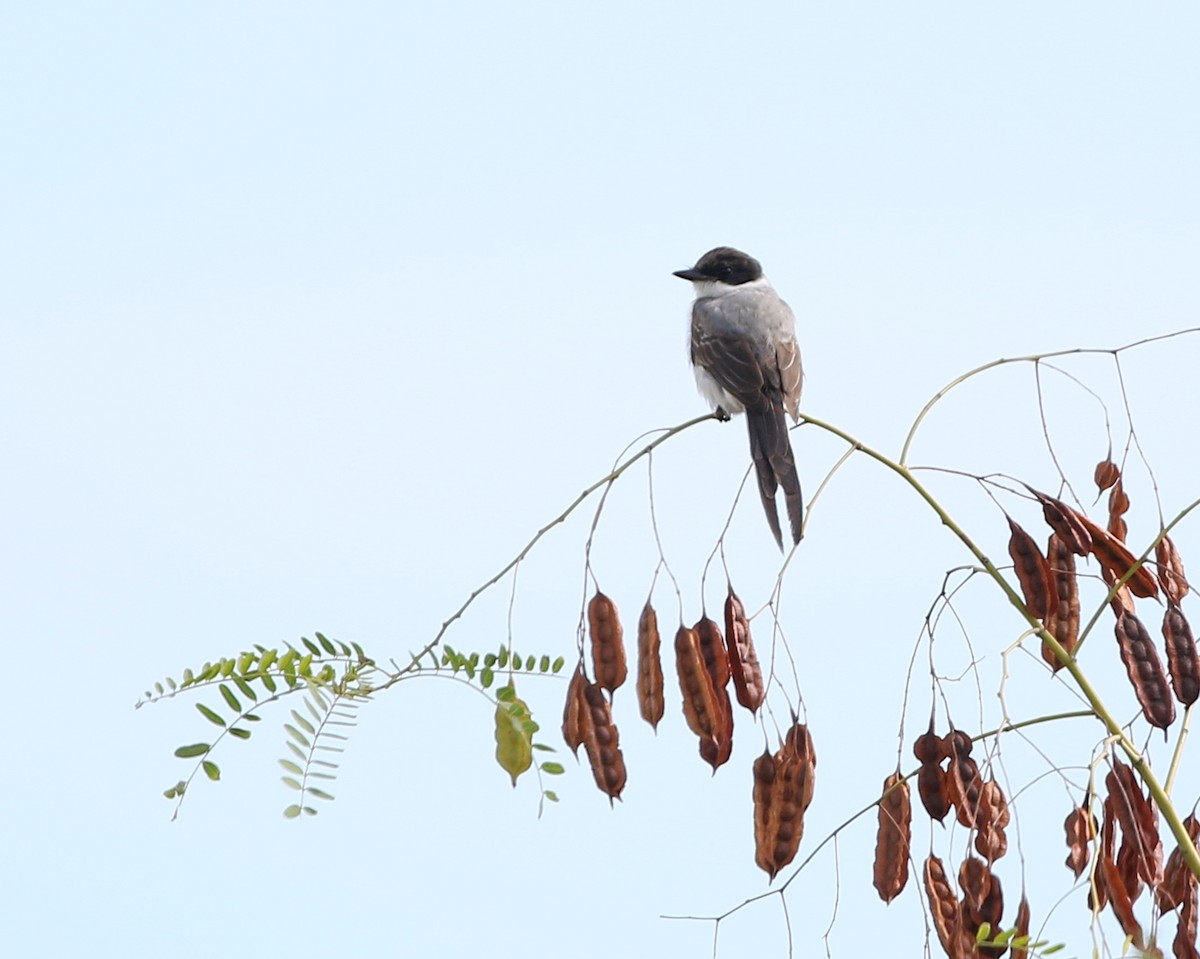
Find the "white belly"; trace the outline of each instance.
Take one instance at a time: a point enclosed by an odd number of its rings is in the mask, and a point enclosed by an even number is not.
[[[699,366],[693,366],[694,373],[698,389],[702,396],[715,408],[719,406],[731,415],[745,411],[743,404],[729,393],[705,370]]]

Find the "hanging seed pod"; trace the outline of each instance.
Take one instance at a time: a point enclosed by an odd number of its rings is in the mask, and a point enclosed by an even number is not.
[[[1123,516],[1128,511],[1130,503],[1129,498],[1123,489],[1123,482],[1119,479],[1110,492],[1107,529],[1114,537],[1122,542],[1126,541],[1128,528]]]
[[[1200,954],[1197,950],[1197,890],[1193,884],[1184,900],[1173,943],[1173,954],[1176,959],[1200,959]]]
[[[1070,552],[1075,555],[1086,556],[1091,552],[1091,535],[1073,510],[1061,501],[1035,490],[1029,490],[1036,497],[1043,507],[1043,515],[1047,523]]]
[[[638,625],[638,670],[636,688],[640,713],[643,719],[656,729],[664,714],[665,709],[664,694],[664,680],[660,655],[660,638],[656,614],[648,600],[641,614]]]
[[[1008,548],[1025,601],[1031,615],[1040,619],[1054,614],[1058,603],[1055,587],[1055,581],[1048,564],[1032,536],[1010,518],[1007,518],[1011,533]]]
[[[731,701],[725,688],[721,687],[714,690],[715,705],[718,711],[718,722],[712,737],[700,737],[699,750],[701,756],[712,768],[714,772],[730,758],[732,749],[733,722]]]
[[[1169,602],[1179,606],[1190,589],[1178,551],[1169,537],[1164,535],[1155,548],[1158,580]]]
[[[1002,858],[1007,853],[1007,840],[1005,828],[1011,820],[1008,805],[1001,786],[993,779],[989,779],[982,784],[980,792],[980,802],[976,836],[974,842],[976,851],[990,863]]]
[[[704,615],[693,628],[697,633],[701,653],[715,689],[725,689],[730,677],[730,665],[729,658],[721,631],[717,623]]]
[[[1080,622],[1080,606],[1076,571],[1075,554],[1057,532],[1048,537],[1047,558],[1058,599],[1058,604],[1055,613],[1042,620],[1046,630],[1052,634],[1067,653],[1073,654],[1078,642]],[[1063,666],[1047,643],[1042,643],[1042,657],[1056,673]]]
[[[578,748],[585,742],[586,703],[583,692],[588,682],[584,676],[582,663],[580,663],[570,681],[566,695],[562,731],[565,742],[571,748],[574,755],[578,758]]]
[[[593,667],[596,685],[612,693],[625,682],[627,671],[625,652],[623,642],[623,632],[616,607],[612,600],[598,591],[588,605],[587,611],[592,645]]]
[[[1177,846],[1171,853],[1166,862],[1163,881],[1155,890],[1156,901],[1160,911],[1164,913],[1176,908],[1190,895],[1194,894],[1197,884],[1196,878],[1191,872],[1181,849]],[[1184,821],[1184,826],[1193,843],[1200,839],[1200,822],[1192,813]]]
[[[1128,676],[1147,722],[1158,728],[1167,729],[1175,719],[1175,707],[1161,661],[1145,627],[1135,613],[1123,612],[1116,622],[1115,631],[1122,660],[1126,667]]]
[[[1023,893],[1019,906],[1014,926],[1014,935],[1010,941],[1015,943],[1024,940],[1028,942],[1030,923],[1030,909],[1027,899]],[[1028,959],[1028,948],[1014,945],[1011,952],[1011,959]]]
[[[765,697],[765,685],[743,605],[730,585],[724,609],[728,652],[732,677],[737,700],[744,707],[754,713],[759,709]]]
[[[947,736],[945,741],[952,754],[947,775],[948,796],[955,807],[957,820],[961,825],[971,828],[976,826],[980,805],[982,783],[977,764],[970,756],[972,744],[969,736],[960,730],[952,730]]]
[[[754,764],[754,794],[756,862],[772,878],[795,858],[803,832],[803,816],[812,797],[816,762],[811,738],[805,726],[796,723],[774,756],[765,753]]]
[[[949,959],[962,959],[971,955],[974,949],[974,937],[963,928],[959,903],[947,876],[941,860],[931,854],[925,861],[923,873],[925,889],[931,912],[931,917],[940,942]]]
[[[1076,514],[1086,527],[1092,539],[1092,554],[1103,569],[1109,572],[1115,581],[1123,578],[1136,563],[1137,559],[1122,542],[1081,514]],[[1153,598],[1158,596],[1158,587],[1154,574],[1144,565],[1139,567],[1128,579],[1126,583],[1133,594],[1141,598]]]
[[[1200,658],[1198,658],[1196,642],[1191,627],[1178,605],[1171,599],[1165,612],[1162,629],[1165,641],[1168,669],[1176,699],[1186,707],[1192,705],[1200,696]]]
[[[599,684],[586,684],[584,688],[584,698],[587,708],[586,719],[584,723],[585,738],[583,743],[598,787],[613,800],[619,797],[626,783],[626,771],[622,753],[619,746],[619,733],[611,715],[611,708]]]
[[[1139,858],[1135,840],[1131,842],[1129,836],[1124,836],[1115,861],[1117,870],[1121,877],[1122,883],[1129,897],[1131,904],[1136,904],[1144,886],[1138,874],[1137,860]]]
[[[1096,819],[1087,808],[1088,802],[1085,797],[1084,805],[1075,807],[1067,816],[1064,825],[1069,853],[1065,861],[1067,866],[1078,880],[1087,867],[1090,856],[1091,841],[1097,836],[1097,826]]]
[[[999,879],[992,874],[987,864],[977,858],[969,856],[964,859],[959,872],[959,884],[963,894],[961,915],[963,926],[973,938],[985,921],[994,929],[998,929],[1003,914],[1003,896]]]
[[[753,797],[755,852],[755,863],[773,878],[777,870],[774,864],[774,838],[772,834],[772,806],[775,782],[777,777],[775,758],[767,749],[753,764]]]
[[[936,763],[920,766],[917,777],[918,787],[918,794],[923,807],[932,819],[942,822],[953,805],[949,795],[949,784],[946,772]]]
[[[1112,770],[1107,774],[1105,782],[1115,815],[1122,828],[1123,836],[1122,851],[1129,846],[1128,867],[1136,869],[1136,875],[1152,886],[1160,885],[1163,873],[1163,850],[1157,822],[1157,812],[1143,791],[1132,767],[1114,758]],[[1122,872],[1126,888],[1132,901],[1136,901],[1139,892]],[[1121,865],[1120,853],[1116,859]]]
[[[883,795],[878,804],[878,826],[875,853],[873,883],[881,899],[887,904],[899,895],[907,883],[911,835],[911,805],[908,785],[898,771],[885,779]]]
[[[1094,473],[1094,481],[1100,492],[1108,490],[1118,482],[1121,476],[1119,468],[1109,458],[1097,464]]]
[[[1140,924],[1134,915],[1132,901],[1125,887],[1119,870],[1115,862],[1107,856],[1102,856],[1099,865],[1103,871],[1105,888],[1108,896],[1108,902],[1124,933],[1132,938],[1135,946],[1140,950],[1143,943],[1143,934]]]
[[[937,763],[953,754],[953,750],[948,750],[942,738],[936,735],[931,724],[930,729],[915,740],[913,748],[914,755],[922,764]]]
[[[676,664],[683,701],[684,715],[690,729],[701,738],[713,738],[720,727],[720,709],[710,675],[705,665],[696,630],[681,626],[677,632],[675,640]]]

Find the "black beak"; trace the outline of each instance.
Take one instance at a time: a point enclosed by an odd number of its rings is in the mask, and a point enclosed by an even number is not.
[[[692,268],[682,270],[674,271],[673,275],[680,278],[691,281],[702,281],[709,278]]]

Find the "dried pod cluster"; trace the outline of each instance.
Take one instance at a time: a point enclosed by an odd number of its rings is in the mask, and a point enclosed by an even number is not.
[[[626,783],[626,771],[623,756],[619,744],[619,732],[612,718],[610,705],[599,684],[588,682],[580,666],[574,675],[568,689],[568,697],[564,713],[563,734],[567,744],[577,753],[578,746],[583,745],[597,785],[612,800],[620,797]]]
[[[677,632],[675,640],[676,666],[682,695],[684,716],[690,729],[699,737],[701,754],[715,769],[728,758],[732,744],[732,716],[727,693],[723,686],[718,690],[706,661],[699,630],[681,626]]]
[[[1104,780],[1103,817],[1099,827],[1089,808],[1092,804],[1088,797],[1068,815],[1065,824],[1069,852],[1066,863],[1077,878],[1086,872],[1091,848],[1096,849],[1096,861],[1092,874],[1087,907],[1098,910],[1108,907],[1125,933],[1140,950],[1145,936],[1133,909],[1145,889],[1151,891],[1156,909],[1161,913],[1182,907],[1173,951],[1177,959],[1196,955],[1195,903],[1197,884],[1179,848],[1172,852],[1165,865],[1156,809],[1131,767],[1115,758]],[[1190,815],[1184,824],[1193,842],[1200,836],[1200,822]]]
[[[753,764],[753,792],[755,851],[756,863],[773,879],[796,855],[803,832],[803,817],[812,799],[814,790],[816,758],[811,736],[806,726],[797,722],[790,730],[776,753],[765,752]]]

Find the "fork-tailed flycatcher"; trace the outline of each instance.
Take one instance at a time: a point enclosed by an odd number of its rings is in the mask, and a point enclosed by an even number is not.
[[[772,533],[782,550],[783,539],[775,501],[776,490],[782,486],[793,544],[802,537],[803,503],[800,484],[790,443],[785,412],[798,421],[803,375],[793,313],[767,280],[758,261],[739,250],[721,246],[703,255],[692,268],[676,271],[674,275],[692,282],[696,296],[692,309],[690,356],[699,390],[723,418],[742,412],[746,414],[752,458],[756,469],[760,495]]]

